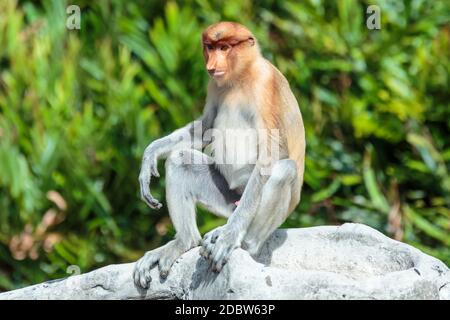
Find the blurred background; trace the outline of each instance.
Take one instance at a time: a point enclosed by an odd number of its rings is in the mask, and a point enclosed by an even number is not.
[[[348,221],[364,223],[395,239],[406,242],[450,264],[450,77],[450,2],[443,0],[384,1],[326,0],[284,1],[211,1],[203,0],[177,1],[73,0],[33,1],[1,0],[0,5],[0,291],[7,290],[67,275],[68,266],[77,265],[82,273],[107,264],[135,261],[146,251],[166,242],[175,235],[165,206],[159,211],[150,210],[139,198],[138,178],[141,156],[147,144],[198,117],[202,111],[208,78],[204,69],[200,38],[203,27],[220,20],[238,21],[249,27],[258,38],[264,55],[287,77],[300,105],[307,131],[307,152],[305,181],[301,203],[283,227],[307,227],[326,224],[340,224]],[[72,3],[81,7],[81,30],[66,29],[67,7]],[[199,227],[202,234],[226,221],[199,209]],[[381,30],[368,30],[366,9],[372,3],[381,8]],[[164,175],[152,183],[154,195],[164,203]]]

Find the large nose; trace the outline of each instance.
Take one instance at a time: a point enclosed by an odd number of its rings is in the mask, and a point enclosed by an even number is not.
[[[214,75],[216,68],[216,60],[212,54],[208,60],[206,67],[207,70],[210,75]]]

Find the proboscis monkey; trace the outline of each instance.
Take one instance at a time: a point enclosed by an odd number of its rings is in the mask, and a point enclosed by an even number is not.
[[[145,150],[139,177],[142,198],[152,209],[159,209],[162,205],[150,193],[151,176],[158,177],[157,161],[166,157],[166,197],[169,213],[176,232],[175,239],[161,247],[148,252],[135,264],[134,277],[135,284],[147,289],[151,281],[150,269],[158,264],[161,277],[165,278],[176,259],[190,249],[201,244],[201,255],[210,261],[211,269],[219,273],[235,249],[241,247],[254,256],[258,255],[264,241],[283,223],[299,202],[304,173],[305,141],[304,127],[298,104],[285,78],[278,69],[262,56],[256,39],[252,33],[241,24],[230,22],[220,22],[208,27],[202,34],[203,51],[210,80],[203,114],[199,119],[190,123],[167,136],[152,142]],[[228,218],[226,224],[211,231],[202,238],[196,224],[196,204],[202,205],[216,215]]]

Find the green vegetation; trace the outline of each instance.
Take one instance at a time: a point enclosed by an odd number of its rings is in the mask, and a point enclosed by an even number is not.
[[[108,264],[136,260],[144,251],[166,242],[174,234],[165,207],[159,211],[150,210],[139,198],[138,176],[142,152],[149,142],[192,120],[202,112],[207,80],[200,45],[200,34],[204,27],[219,20],[240,21],[254,31],[266,56],[286,75],[300,103],[307,130],[307,162],[302,202],[284,226],[303,227],[349,221],[365,223],[397,239],[410,243],[450,264],[450,89],[450,2],[444,0],[388,1],[325,0],[197,1],[71,1],[81,7],[81,30],[66,29],[66,1],[25,1],[7,0],[0,2],[0,290],[6,290],[66,275],[68,265],[78,265],[83,272]],[[375,2],[381,7],[381,30],[367,30],[365,8]],[[224,222],[210,214],[202,213],[198,218],[202,234]],[[155,197],[164,201],[164,176],[152,184]]]

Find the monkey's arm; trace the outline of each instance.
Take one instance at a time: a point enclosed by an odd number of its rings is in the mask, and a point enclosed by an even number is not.
[[[154,209],[159,209],[163,206],[159,201],[152,196],[150,190],[150,182],[152,176],[158,177],[160,176],[157,169],[157,163],[159,159],[165,159],[172,151],[186,148],[201,149],[210,141],[204,141],[203,137],[203,133],[213,125],[215,115],[215,111],[213,105],[207,104],[203,115],[198,119],[162,138],[155,140],[147,146],[144,152],[139,177],[141,196],[142,200],[149,206]]]

